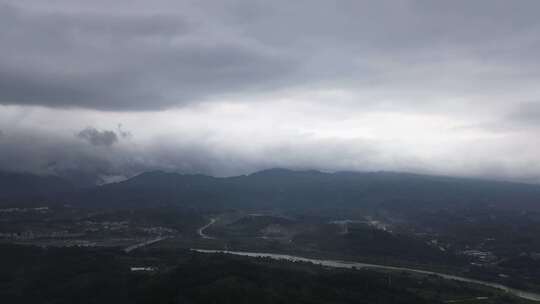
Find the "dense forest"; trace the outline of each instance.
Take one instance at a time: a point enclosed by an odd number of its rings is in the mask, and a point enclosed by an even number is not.
[[[0,182],[4,182],[12,190],[0,192],[0,203],[4,203],[38,197],[43,201],[91,207],[127,208],[171,205],[202,208],[285,208],[290,209],[361,208],[366,210],[383,209],[406,214],[426,210],[435,210],[443,208],[482,207],[490,206],[503,209],[538,210],[538,202],[540,198],[540,186],[525,184],[450,177],[388,172],[348,172],[326,173],[315,171],[294,171],[282,169],[271,169],[247,175],[223,178],[200,175],[187,175],[157,171],[144,173],[122,182],[92,187],[77,187],[68,182],[55,177],[43,177],[26,174],[6,173],[0,174]]]
[[[267,259],[254,259],[224,255],[201,254],[188,251],[144,250],[136,254],[128,255],[113,249],[55,248],[45,249],[31,246],[1,245],[2,259],[0,263],[0,297],[3,303],[169,303],[406,303],[438,303],[447,298],[489,296],[493,303],[513,303],[516,299],[496,295],[484,290],[478,290],[463,284],[429,277],[417,278],[410,275],[397,273],[391,275],[370,271],[328,269],[310,264],[275,261]],[[152,265],[152,271],[134,272],[130,267]]]

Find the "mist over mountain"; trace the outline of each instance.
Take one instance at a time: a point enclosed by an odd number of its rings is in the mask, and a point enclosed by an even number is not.
[[[61,175],[89,185],[129,177],[142,171],[161,170],[231,177],[271,167],[312,168],[324,171],[393,171],[531,182],[540,183],[539,141],[540,101],[537,86],[540,79],[538,54],[540,22],[535,13],[540,9],[538,1],[454,1],[436,4],[418,0],[390,1],[342,1],[338,3],[316,0],[296,3],[280,0],[264,3],[245,0],[206,3],[190,0],[129,3],[121,0],[105,1],[60,0],[43,3],[25,0],[1,0],[0,9],[0,61],[0,170]]]
[[[1,174],[5,184],[10,186],[2,189],[0,197],[49,196],[73,205],[89,207],[110,207],[114,208],[153,207],[167,205],[189,207],[212,208],[235,208],[270,209],[274,208],[293,209],[355,208],[368,209],[385,209],[403,212],[417,211],[423,209],[460,208],[475,208],[483,207],[520,210],[540,210],[540,186],[529,184],[393,172],[346,172],[326,173],[318,171],[296,171],[284,169],[270,169],[246,175],[231,177],[217,177],[163,172],[157,171],[146,172],[125,181],[92,187],[77,188],[70,183],[57,177],[41,177],[28,174]]]

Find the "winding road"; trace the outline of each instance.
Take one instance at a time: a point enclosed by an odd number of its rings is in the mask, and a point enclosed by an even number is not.
[[[411,268],[390,266],[374,264],[335,260],[327,260],[306,258],[302,257],[282,254],[264,253],[236,251],[218,250],[192,249],[190,250],[202,253],[218,253],[235,255],[253,257],[264,257],[279,260],[283,260],[306,262],[329,267],[342,268],[353,268],[357,269],[364,268],[387,270],[403,271],[428,275],[434,275],[446,279],[476,284],[493,288],[504,291],[515,296],[528,300],[540,302],[540,294],[516,289],[497,283],[483,281],[464,277],[429,271]],[[212,222],[198,230],[200,235],[205,235],[200,231],[214,223]]]
[[[136,249],[143,247],[148,246],[166,239],[170,238],[170,236],[161,236],[156,238],[148,240],[144,242],[133,245],[128,247],[124,249],[124,252],[128,253]]]
[[[215,218],[211,218],[209,223],[205,225],[198,229],[197,234],[198,232],[199,236],[205,239],[215,239],[215,238],[208,235],[204,233],[205,228],[206,229],[216,222],[216,220]]]

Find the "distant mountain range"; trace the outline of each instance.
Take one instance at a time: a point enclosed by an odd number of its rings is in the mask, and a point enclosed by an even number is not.
[[[0,197],[4,202],[12,198],[45,197],[74,205],[89,207],[102,207],[125,208],[170,205],[209,208],[296,208],[300,209],[309,208],[383,208],[406,212],[424,208],[454,208],[472,206],[534,210],[540,210],[540,186],[536,185],[473,179],[389,172],[348,172],[326,173],[315,171],[295,171],[283,169],[270,169],[243,176],[220,178],[202,175],[188,175],[156,171],[143,173],[125,181],[83,189],[77,188],[70,183],[57,177],[12,173],[0,173]]]
[[[4,172],[0,171],[0,202],[8,202],[14,200],[25,199],[27,200],[43,198],[62,193],[71,192],[76,190],[76,187],[70,182],[59,177],[49,175],[47,176],[36,175],[28,173]]]

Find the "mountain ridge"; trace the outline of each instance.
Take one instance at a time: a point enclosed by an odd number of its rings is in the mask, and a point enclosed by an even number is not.
[[[400,204],[427,205],[425,204],[471,206],[475,205],[540,209],[540,185],[453,177],[425,175],[399,172],[343,172],[327,173],[313,170],[299,171],[284,169],[271,169],[244,175],[229,177],[215,177],[198,174],[183,174],[158,171],[146,172],[125,181],[104,185],[83,191],[87,198],[95,196],[101,202],[109,202],[110,206],[126,204],[130,206],[148,206],[153,199],[161,204],[197,206],[269,208],[340,207],[369,206],[374,205],[395,207]],[[88,203],[88,199],[79,197],[74,200],[80,199]],[[123,191],[130,193],[119,193]]]
[[[148,171],[123,181],[87,188],[77,188],[64,179],[52,176],[41,177],[30,174],[0,172],[0,198],[4,199],[25,197],[29,199],[46,197],[52,200],[77,206],[92,207],[132,208],[165,205],[172,205],[202,208],[315,208],[386,208],[402,210],[409,208],[434,208],[457,207],[462,208],[478,206],[504,208],[522,208],[526,210],[540,210],[540,185],[445,176],[425,175],[412,173],[383,171],[373,172],[360,172],[342,171],[330,173],[313,170],[293,170],[281,168],[275,168],[256,172],[251,174],[228,177],[216,177],[199,174],[185,174],[161,171]]]

